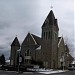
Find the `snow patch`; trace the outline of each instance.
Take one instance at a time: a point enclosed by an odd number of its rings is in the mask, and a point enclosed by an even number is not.
[[[55,71],[51,71],[47,72],[49,71],[45,72],[40,72],[38,73],[47,74],[57,73],[66,72],[62,70],[59,70]]]

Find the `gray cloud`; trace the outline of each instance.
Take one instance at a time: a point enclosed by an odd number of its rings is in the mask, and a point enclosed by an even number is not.
[[[41,27],[44,21],[51,9],[50,7],[52,3],[53,7],[53,10],[55,15],[58,20],[58,25],[59,23],[60,32],[59,34],[61,37],[62,33],[65,39],[65,41],[67,37],[70,42],[70,46],[72,43],[72,47],[71,49],[73,48],[74,51],[73,43],[74,45],[73,39],[74,41],[74,1],[72,0],[55,0],[57,1],[51,0],[53,1],[47,0],[30,0],[32,1],[28,0],[0,0],[0,48],[1,46],[0,51],[3,53],[7,52],[6,56],[8,57],[10,52],[10,46],[12,42],[16,35],[17,35],[20,41],[21,44],[22,42],[23,41],[25,37],[28,32],[31,32],[37,35],[41,36]],[[70,37],[71,36],[73,37]]]

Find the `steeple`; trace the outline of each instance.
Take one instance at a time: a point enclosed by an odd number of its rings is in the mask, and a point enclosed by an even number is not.
[[[43,27],[54,25],[58,27],[57,20],[55,17],[55,16],[52,10],[51,10],[46,19],[45,20],[45,21],[42,26]]]
[[[12,46],[16,46],[20,47],[20,44],[18,38],[17,37],[17,35],[11,45]]]
[[[50,20],[54,20],[55,18],[53,11],[51,10],[49,14],[48,15],[48,19]]]

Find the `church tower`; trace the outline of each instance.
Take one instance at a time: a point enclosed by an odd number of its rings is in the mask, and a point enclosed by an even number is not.
[[[45,21],[42,26],[42,43],[41,50],[42,48],[41,52],[42,50],[41,54],[42,52],[42,57],[43,65],[46,67],[53,68],[57,68],[57,59],[58,53],[57,55],[58,51],[57,53],[58,43],[58,32],[59,30],[57,20],[54,15],[53,11],[51,10],[46,19],[45,20]]]
[[[10,61],[10,65],[12,65],[16,66],[17,64],[17,50],[20,49],[20,44],[17,37],[15,37],[15,38],[11,45],[11,50]]]

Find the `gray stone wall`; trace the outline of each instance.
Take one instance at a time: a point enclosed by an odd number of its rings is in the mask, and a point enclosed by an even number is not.
[[[10,65],[15,65],[16,67],[17,63],[17,50],[21,47],[16,46],[12,46],[11,48],[10,61]]]
[[[61,62],[63,61],[62,57],[64,55],[65,51],[65,46],[63,38],[61,37],[60,41],[61,39],[61,41],[58,47],[58,67],[59,69],[62,65]],[[62,60],[62,61],[60,60],[61,58]]]
[[[53,68],[57,68],[57,58],[58,54],[57,53],[58,39],[58,30],[56,26],[48,26],[50,27],[47,26],[45,27],[43,27],[42,30],[42,40],[43,38],[42,43],[42,59],[43,63],[47,63],[47,66],[44,64],[46,67]],[[49,34],[46,34],[45,37],[43,33],[46,32],[44,33],[48,32],[52,32],[50,33],[50,37],[48,39]],[[56,34],[56,35],[55,36],[55,34]]]

